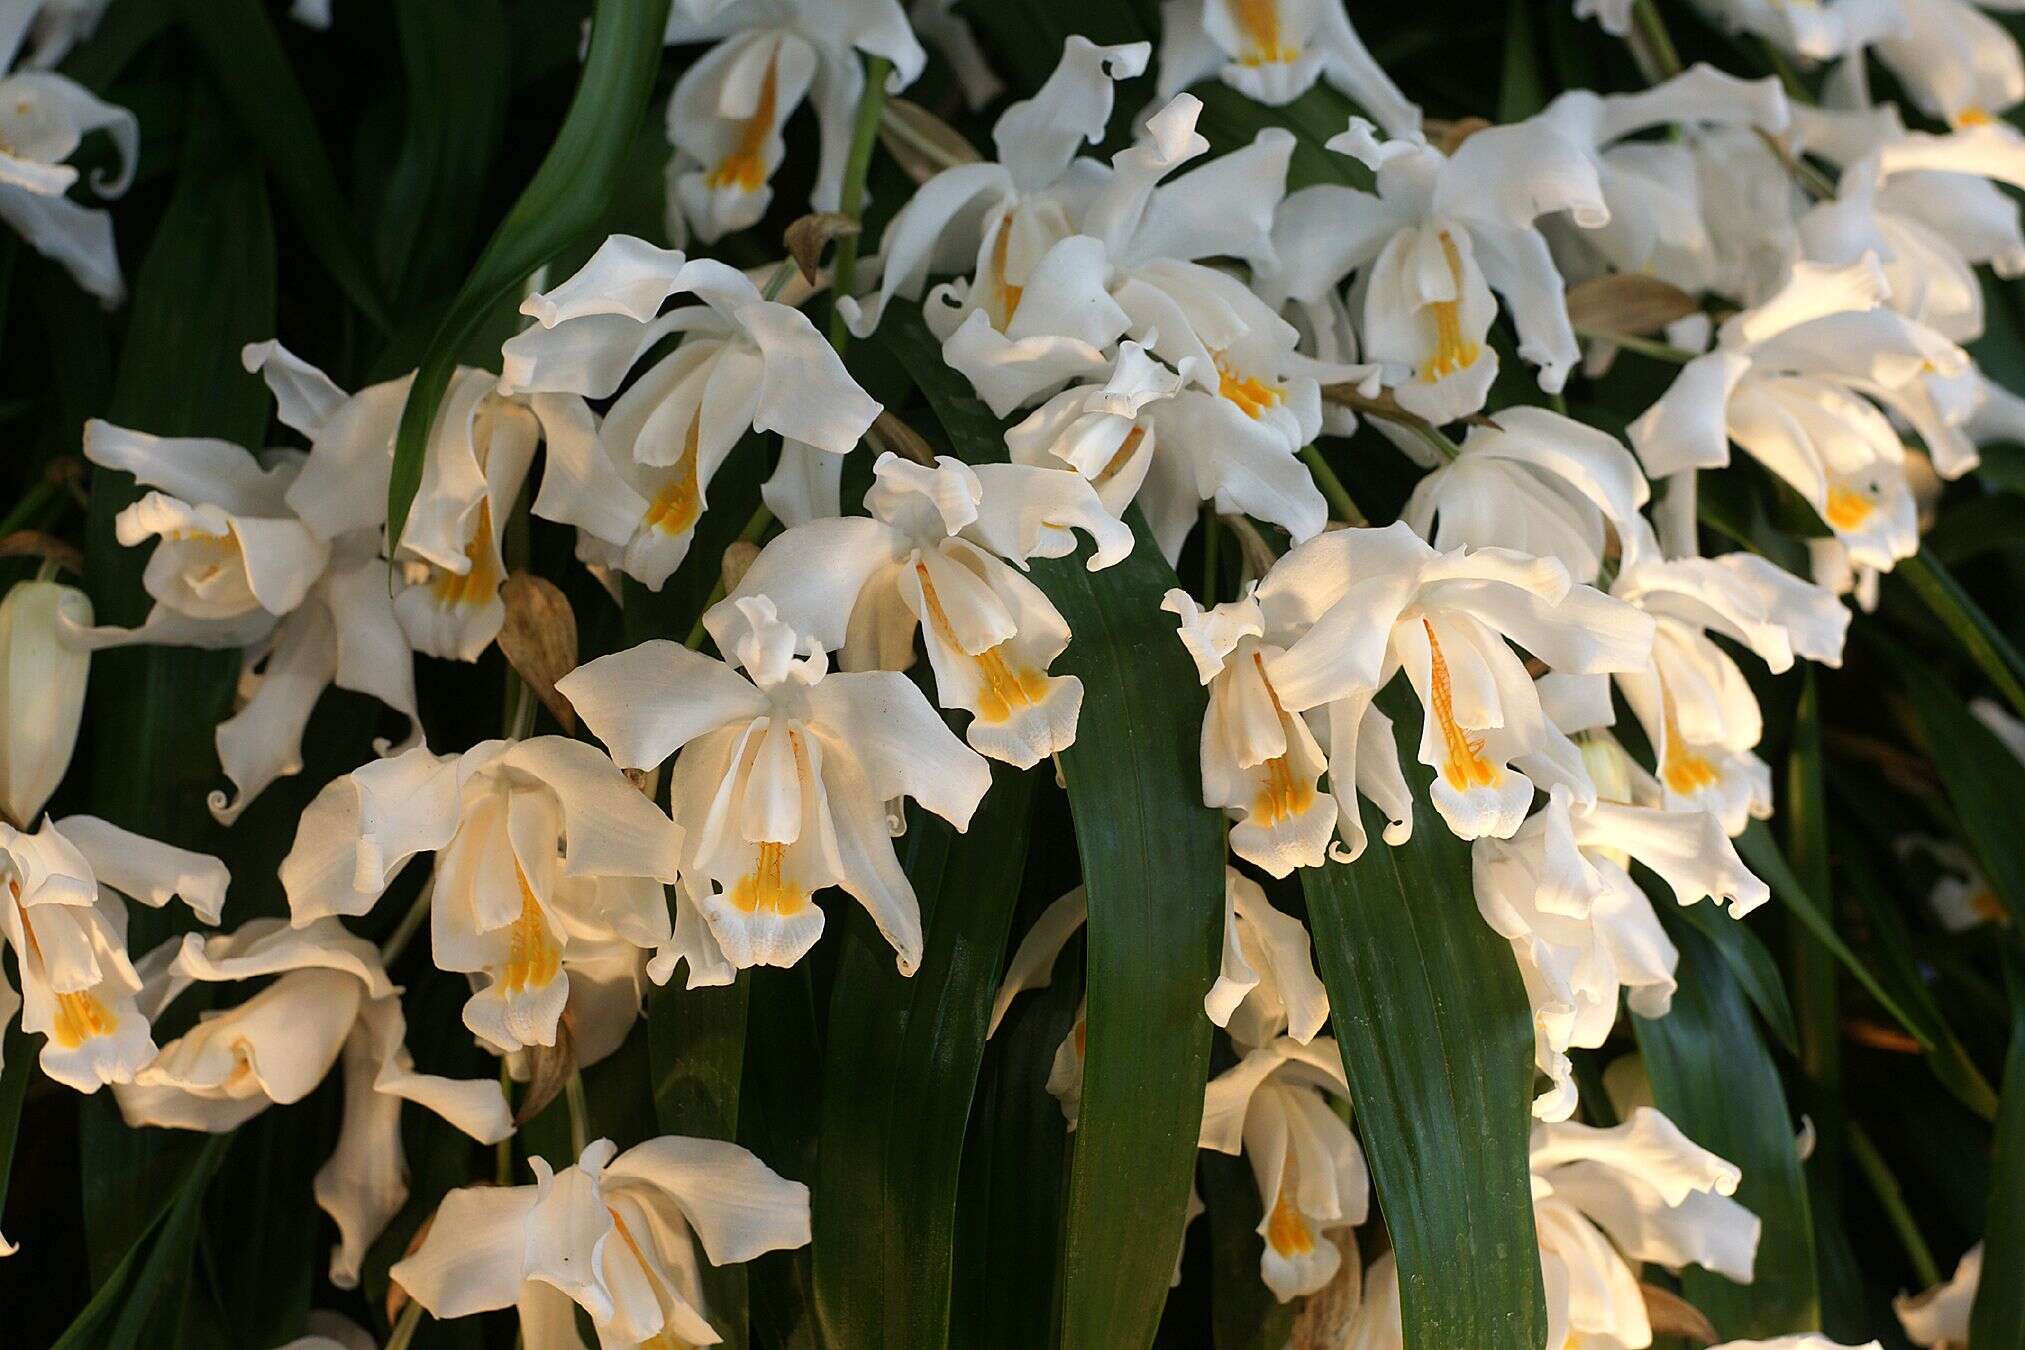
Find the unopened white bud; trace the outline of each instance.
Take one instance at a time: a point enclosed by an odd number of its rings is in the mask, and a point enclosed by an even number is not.
[[[55,582],[38,580],[16,584],[0,602],[0,809],[16,827],[28,828],[69,767],[79,729],[89,667],[89,652],[65,640],[62,625],[90,626],[93,616],[90,601],[81,590]]]

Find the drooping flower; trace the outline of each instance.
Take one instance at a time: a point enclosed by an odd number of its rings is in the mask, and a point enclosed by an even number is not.
[[[824,916],[811,897],[826,886],[839,886],[863,904],[907,975],[919,964],[923,938],[918,902],[892,846],[884,804],[906,796],[963,830],[991,781],[987,761],[959,741],[908,677],[892,671],[830,672],[823,649],[779,621],[771,600],[756,596],[737,600],[744,630],[731,654],[742,671],[669,641],[653,640],[580,666],[556,686],[624,768],[653,769],[681,750],[670,777],[670,808],[683,829],[682,866],[685,894],[702,909],[716,945],[735,967],[792,964],[808,951],[823,930]]]
[[[512,1134],[511,1113],[495,1079],[458,1080],[416,1072],[404,1044],[406,1028],[397,990],[389,983],[375,947],[345,932],[333,917],[296,929],[279,919],[253,920],[229,935],[183,937],[170,960],[151,974],[142,997],[156,1017],[193,982],[236,982],[274,976],[273,981],[238,1005],[205,1013],[190,1031],[162,1048],[158,1058],[113,1090],[127,1124],[225,1133],[273,1105],[293,1104],[312,1092],[341,1060],[344,1068],[344,1108],[335,1151],[314,1179],[316,1201],[337,1224],[341,1238],[331,1255],[330,1278],[339,1288],[355,1288],[367,1249],[406,1200],[408,1172],[401,1142],[400,1102],[421,1104],[478,1142],[493,1143]]]
[[[521,306],[537,323],[503,345],[502,389],[568,396],[549,436],[548,463],[532,514],[579,528],[578,556],[625,572],[657,591],[686,555],[713,477],[748,430],[779,432],[792,452],[820,451],[829,500],[798,515],[836,515],[837,460],[854,447],[881,410],[848,374],[835,352],[800,311],[765,299],[747,277],[717,260],[692,259],[629,236],[612,236],[572,278]],[[610,398],[639,360],[675,332],[683,335],[678,347],[642,372],[597,424],[582,400]],[[790,476],[786,454],[781,474],[767,488],[767,501],[777,504]],[[669,297],[691,294],[705,303],[659,312]]]
[[[1402,408],[1441,424],[1481,409],[1499,364],[1487,337],[1501,294],[1519,335],[1519,355],[1538,367],[1541,389],[1557,392],[1581,355],[1568,318],[1560,274],[1536,223],[1542,215],[1564,211],[1583,229],[1605,225],[1609,218],[1592,153],[1544,118],[1478,131],[1449,154],[1418,140],[1378,140],[1370,122],[1357,117],[1327,147],[1360,160],[1376,174],[1375,194],[1329,184],[1306,188],[1290,196],[1273,233],[1280,287],[1294,299],[1312,303],[1357,271],[1365,358],[1378,363]]]
[[[1226,866],[1223,951],[1218,978],[1204,1000],[1205,1011],[1214,1025],[1226,1028],[1237,1042],[1249,1046],[1265,1045],[1284,1034],[1303,1046],[1313,1041],[1329,1016],[1327,992],[1314,970],[1308,933],[1299,920],[1271,906],[1259,884]]]
[[[502,536],[542,435],[565,440],[571,426],[560,400],[507,398],[494,391],[495,377],[482,369],[457,368],[427,440],[422,477],[400,540],[391,543],[397,581],[394,612],[416,652],[472,662],[492,643],[504,621]],[[288,504],[316,535],[340,549],[359,546],[355,535],[377,537],[384,527],[396,433],[413,375],[377,384],[347,396],[320,371],[271,342],[248,344],[241,354],[245,366],[263,376],[276,398],[281,420],[311,441],[311,453],[287,493]]]
[[[1571,1122],[1535,1125],[1530,1148],[1535,1220],[1547,1297],[1550,1346],[1584,1345],[1623,1350],[1650,1345],[1652,1332],[1634,1263],[1649,1262],[1675,1272],[1692,1263],[1740,1284],[1751,1281],[1761,1225],[1757,1217],[1731,1198],[1741,1178],[1740,1169],[1693,1143],[1668,1118],[1649,1107],[1639,1107],[1621,1124],[1605,1130]]]
[[[1539,691],[1513,643],[1556,674],[1588,675],[1641,669],[1650,661],[1653,621],[1623,602],[1571,581],[1563,564],[1496,549],[1437,551],[1397,523],[1384,529],[1334,530],[1288,552],[1261,582],[1256,596],[1268,631],[1286,634],[1285,649],[1263,665],[1281,707],[1290,713],[1326,709],[1332,789],[1339,803],[1338,824],[1359,819],[1355,789],[1397,774],[1393,740],[1363,733],[1372,699],[1403,668],[1424,712],[1418,758],[1434,772],[1431,802],[1461,838],[1509,837],[1531,806],[1534,788],[1564,784],[1583,802],[1595,791],[1576,748],[1544,712]],[[1396,814],[1387,838],[1404,838],[1411,817]],[[1352,854],[1363,845],[1361,831],[1341,833]],[[1373,797],[1390,814],[1397,809],[1387,791]],[[1390,771],[1374,771],[1367,754]]]
[[[368,764],[328,784],[303,814],[296,842],[279,870],[294,924],[368,912],[411,856],[437,853],[430,905],[433,958],[441,969],[470,973],[476,987],[462,1014],[467,1028],[500,1052],[552,1045],[580,963],[599,962],[621,947],[656,952],[655,977],[665,981],[678,958],[661,883],[675,881],[683,832],[594,748],[562,737],[486,742],[457,755],[438,756],[421,747]]]
[[[1628,450],[1612,436],[1545,409],[1519,406],[1499,410],[1495,426],[1471,426],[1457,458],[1437,465],[1418,482],[1400,517],[1443,553],[1459,547],[1496,548],[1560,561],[1575,580],[1593,584],[1601,571],[1608,547],[1632,528],[1628,522],[1648,503],[1651,489]]]
[[[45,822],[32,835],[0,823],[0,882],[7,892],[0,908],[0,931],[14,951],[22,984],[19,1001],[0,975],[0,1001],[9,1015],[19,1006],[23,1031],[46,1036],[39,1058],[45,1074],[81,1092],[92,1093],[104,1084],[126,1082],[156,1055],[150,1017],[137,1000],[144,982],[127,950],[127,900],[158,908],[179,897],[203,923],[217,923],[230,877],[218,859],[150,840],[90,815]]]
[[[1989,125],[2025,99],[2025,60],[2009,30],[1968,0],[1894,0],[1890,7],[1899,21],[1879,31],[1873,47],[1881,63],[1894,75],[1910,101],[1924,113],[1956,127]],[[2003,0],[1988,0],[1987,8],[2003,10],[2014,8]]]
[[[1724,321],[1714,350],[1684,365],[1665,395],[1629,426],[1629,438],[1648,474],[1658,479],[1684,470],[1725,465],[1732,441],[1785,481],[1814,508],[1855,562],[1885,571],[1917,549],[1916,509],[1905,473],[1905,445],[1877,402],[1906,418],[1921,434],[1942,475],[1958,475],[1976,464],[1976,451],[1935,406],[1923,378],[1930,373],[1954,376],[1968,368],[1967,354],[1939,335],[1882,306],[1885,279],[1874,257],[1848,267],[1796,264],[1785,286],[1766,302]]]
[[[82,718],[90,654],[66,638],[66,632],[91,626],[93,611],[88,597],[76,588],[46,579],[14,584],[0,603],[0,818],[20,829],[33,822],[69,767]]]
[[[781,622],[838,655],[843,670],[905,670],[913,661],[915,629],[923,633],[940,705],[972,713],[965,737],[978,752],[1024,769],[1073,743],[1082,690],[1079,679],[1046,673],[1070,640],[1069,628],[1046,594],[1019,572],[1031,557],[1061,557],[1075,550],[1073,527],[1084,529],[1096,543],[1087,567],[1097,571],[1122,559],[1132,549],[1131,531],[1108,514],[1088,485],[1075,474],[1020,465],[968,465],[943,455],[931,469],[888,453],[879,458],[865,504],[872,515],[813,521],[790,529],[765,546],[734,590],[703,617],[720,651],[734,651],[745,630],[744,597],[766,596]]]
[[[1264,1242],[1260,1263],[1262,1279],[1281,1302],[1320,1289],[1336,1273],[1341,1257],[1329,1232],[1363,1223],[1368,1213],[1370,1183],[1364,1156],[1347,1122],[1327,1098],[1349,1104],[1349,1088],[1335,1040],[1319,1036],[1306,1046],[1287,1036],[1247,1050],[1239,1063],[1208,1083],[1198,1146],[1229,1154],[1243,1152],[1252,1166],[1264,1214],[1257,1230]]]
[[[390,1279],[441,1320],[515,1306],[529,1347],[576,1344],[573,1304],[589,1316],[602,1345],[715,1344],[721,1340],[703,1294],[696,1248],[715,1266],[748,1261],[763,1253],[806,1246],[811,1236],[808,1187],[780,1177],[747,1150],[725,1141],[665,1135],[620,1153],[609,1139],[593,1140],[577,1163],[555,1172],[542,1157],[530,1158],[535,1185],[457,1188],[445,1197],[422,1243],[390,1270]]]
[[[125,294],[109,211],[81,206],[66,195],[81,175],[67,162],[90,132],[104,131],[110,136],[119,160],[116,170],[94,170],[89,181],[93,192],[107,200],[122,195],[132,181],[139,152],[139,123],[130,111],[105,103],[69,78],[46,71],[18,71],[0,79],[0,218],[40,253],[67,270],[77,285],[111,308],[123,302]],[[34,5],[16,4],[9,18],[0,18],[0,41],[11,52],[6,26],[25,22]]]
[[[1745,868],[1715,817],[1703,812],[1666,811],[1600,799],[1586,806],[1574,804],[1565,788],[1555,788],[1545,809],[1530,817],[1509,840],[1478,839],[1473,848],[1473,888],[1480,913],[1493,929],[1510,941],[1534,1012],[1536,1065],[1551,1084],[1534,1102],[1534,1115],[1544,1120],[1566,1120],[1578,1104],[1568,1049],[1602,1047],[1616,1022],[1620,992],[1633,1013],[1646,1018],[1665,1016],[1672,1001],[1678,955],[1628,865],[1635,860],[1662,877],[1683,906],[1706,898],[1729,903],[1731,916],[1739,919],[1770,897],[1767,885]]]
[[[1829,0],[1825,3],[1788,4],[1783,0],[1693,0],[1708,18],[1734,31],[1751,33],[1794,55],[1817,62],[1853,55],[1860,61],[1863,50],[1884,35],[1903,29],[1904,18],[1899,0]]]
[[[1165,0],[1161,7],[1161,38],[1156,99],[1165,100],[1212,74],[1250,99],[1271,106],[1285,105],[1323,79],[1369,113],[1389,135],[1410,138],[1419,134],[1421,115],[1368,52],[1341,6],[1321,0]]]
[[[667,170],[671,233],[684,222],[704,244],[759,222],[772,200],[771,180],[786,151],[781,128],[806,98],[812,103],[820,131],[811,206],[819,212],[838,209],[854,115],[865,85],[860,53],[892,62],[888,91],[905,89],[921,72],[927,58],[896,0],[744,0],[696,12],[680,7],[670,15],[664,40],[671,45],[711,41],[714,45],[681,74],[667,106],[667,134],[674,151]]]
[[[321,534],[300,516],[287,498],[306,462],[300,452],[272,451],[264,460],[233,444],[205,438],[160,438],[93,420],[85,428],[84,454],[102,467],[127,471],[153,490],[119,514],[115,534],[128,547],[158,539],[142,581],[155,604],[139,628],[96,627],[73,630],[72,640],[91,648],[151,643],[209,648],[242,648],[242,705],[215,733],[221,764],[238,795],[211,794],[212,814],[228,824],[274,779],[301,771],[301,738],[311,709],[329,684],[370,694],[409,718],[412,738],[419,739],[410,647],[389,597],[391,582],[375,541],[360,531],[335,539]]]

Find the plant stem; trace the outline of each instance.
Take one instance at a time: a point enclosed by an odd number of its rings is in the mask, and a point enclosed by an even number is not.
[[[383,1350],[408,1350],[424,1311],[421,1305],[411,1296],[394,1325]]]
[[[1861,1126],[1852,1121],[1847,1124],[1847,1137],[1851,1152],[1898,1237],[1921,1288],[1929,1288],[1941,1282],[1941,1275],[1931,1252],[1906,1206],[1901,1188],[1871,1139]]]
[[[861,219],[866,178],[886,95],[886,79],[892,65],[885,57],[872,57],[865,62],[865,85],[857,110],[839,202],[839,211],[855,220]],[[838,239],[832,271],[832,302],[852,293],[860,242],[857,234]],[[829,332],[831,343],[841,355],[851,339],[841,311],[833,308]]]
[[[580,1070],[573,1067],[565,1085],[565,1094],[570,1126],[573,1156],[581,1157],[590,1139],[589,1117],[585,1092]]]
[[[43,511],[60,492],[60,488],[54,477],[45,474],[28,490],[0,523],[0,538],[32,525],[39,519]]]
[[[1700,354],[1675,345],[1639,336],[1585,326],[1577,326],[1574,331],[1583,338],[1608,343],[1623,349],[1661,361],[1683,365],[1696,359]]]
[[[391,966],[419,930],[430,909],[435,879],[433,870],[397,927],[380,949],[382,966]]]
[[[1316,446],[1310,444],[1300,451],[1301,458],[1308,464],[1323,494],[1330,503],[1338,518],[1353,526],[1368,525],[1368,519],[1350,496],[1345,487]]]
[[[501,1187],[513,1185],[513,1135],[509,1136],[498,1141],[496,1147],[495,1184]],[[512,1080],[506,1056],[502,1056],[500,1061],[499,1082],[502,1095],[510,1111],[512,1106]]]
[[[762,504],[757,507],[738,537],[739,542],[755,543],[773,521],[774,517],[768,507]],[[685,646],[692,650],[699,650],[706,632],[700,612],[685,641]],[[720,574],[702,608],[705,613],[725,596],[725,588],[720,568]]]
[[[1642,66],[1651,66],[1644,72],[1651,84],[1680,74],[1683,67],[1655,0],[1636,0],[1632,44],[1635,56],[1639,57]]]
[[[792,257],[781,261],[770,276],[761,291],[762,299],[771,301],[777,298],[795,272],[796,265]]]

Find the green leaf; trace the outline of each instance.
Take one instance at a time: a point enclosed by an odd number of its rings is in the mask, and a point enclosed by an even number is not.
[[[383,332],[390,328],[377,275],[365,251],[308,102],[283,49],[271,17],[259,0],[178,0],[177,9],[182,25],[208,60],[212,77],[245,136],[258,148],[293,215],[305,241],[359,310]]]
[[[1496,120],[1501,123],[1517,122],[1531,116],[1545,106],[1548,96],[1542,81],[1537,37],[1533,21],[1535,7],[1526,0],[1508,0],[1507,11],[1505,57]]]
[[[1483,923],[1473,896],[1469,845],[1457,840],[1428,802],[1429,772],[1416,758],[1422,717],[1402,684],[1396,683],[1379,701],[1393,719],[1416,808],[1412,837],[1395,848],[1378,841],[1385,823],[1371,803],[1359,802],[1371,845],[1357,860],[1300,872],[1332,1018],[1378,1199],[1397,1256],[1407,1350],[1534,1350],[1546,1340],[1547,1320],[1533,1219],[1528,1154],[1533,1074],[1532,1014],[1508,945]]]
[[[0,1069],[0,1220],[4,1220],[5,1203],[27,1085],[36,1064],[36,1046],[14,1019],[0,1033],[4,1040],[5,1067]],[[4,1222],[0,1222],[0,1233],[5,1231]]]
[[[1979,1350],[2018,1350],[2025,1345],[2025,963],[2013,938],[2004,950],[2006,980],[2012,1007],[2011,1035],[1994,1138],[1989,1209],[1986,1224],[1983,1271],[1972,1310],[1968,1341]]]
[[[2018,715],[2025,716],[2025,659],[1933,554],[1924,550],[1900,563],[1893,575],[1903,578],[1933,614],[1938,618]]]
[[[1064,1230],[1062,1344],[1110,1349],[1151,1344],[1179,1250],[1206,1079],[1210,1029],[1200,1003],[1214,977],[1221,940],[1224,847],[1220,818],[1201,804],[1197,747],[1206,699],[1160,600],[1177,582],[1135,508],[1126,513],[1138,539],[1129,558],[1099,573],[1086,571],[1087,542],[1074,557],[1034,561],[1032,575],[1077,636],[1052,670],[1080,678],[1085,690],[1076,743],[1060,755],[1089,902],[1087,1052]],[[928,397],[960,457],[972,463],[1006,459],[1001,426],[945,364],[914,308],[889,310],[879,337]]]
[[[964,834],[925,812],[912,811],[902,857],[921,906],[926,945],[920,967],[911,978],[898,975],[890,947],[860,908],[849,911],[830,1003],[817,1177],[813,1195],[815,1296],[824,1338],[831,1345],[942,1346],[949,1337],[958,1192],[965,1134],[985,1047],[986,1027],[1025,863],[1031,775],[995,764],[992,786]]]
[[[1723,957],[1745,993],[1782,1046],[1797,1056],[1800,1046],[1793,1012],[1780,971],[1768,947],[1746,923],[1730,917],[1719,905],[1697,904],[1678,908],[1679,916],[1709,939]],[[1662,897],[1667,904],[1673,903],[1671,896]]]
[[[405,78],[406,125],[373,229],[375,252],[390,293],[399,298],[436,297],[454,281],[478,218],[472,206],[482,199],[486,173],[499,143],[505,115],[510,72],[505,21],[498,0],[406,0],[394,6]]]
[[[974,1127],[965,1149],[950,1343],[959,1350],[1023,1350],[1057,1344],[1060,1246],[1070,1136],[1058,1101],[1045,1090],[1059,1046],[1073,1030],[1082,991],[1080,935],[1062,951],[1050,986],[1014,1001],[990,1045],[982,1089],[973,1109]],[[1029,896],[1034,913],[1054,896]]]
[[[1078,636],[1053,669],[1084,681],[1077,743],[1061,755],[1090,904],[1087,1045],[1082,1103],[1070,1180],[1063,1255],[1063,1337],[1068,1346],[1129,1346],[1151,1342],[1179,1248],[1206,1075],[1209,1029],[1200,1001],[1213,976],[1221,934],[1223,848],[1220,820],[1200,803],[1197,743],[1205,699],[1159,600],[1177,582],[1134,510],[1128,513],[1139,539],[1129,559],[1098,574],[1084,568],[1088,545],[1073,558],[1035,561],[1033,576]],[[927,395],[959,455],[972,463],[1005,459],[1001,425],[944,363],[916,310],[890,310],[880,337]]]
[[[130,1245],[52,1350],[109,1350],[113,1347],[131,1345],[145,1327],[145,1318],[161,1295],[174,1266],[189,1259],[197,1213],[205,1189],[233,1139],[230,1133],[210,1136],[138,1230]],[[104,1324],[117,1316],[117,1322],[107,1331]]]
[[[813,963],[806,959],[788,970],[755,969],[745,973],[751,988],[744,1076],[740,1096],[739,1141],[783,1176],[812,1185],[816,1178],[822,1042],[812,983]],[[791,1350],[814,1350],[817,1345],[810,1253],[807,1248],[766,1253],[748,1265],[754,1338],[764,1345]]]
[[[1289,1342],[1294,1304],[1280,1302],[1263,1282],[1260,1269],[1263,1241],[1257,1230],[1264,1213],[1253,1174],[1245,1159],[1209,1152],[1202,1159],[1202,1188],[1212,1243],[1212,1333],[1215,1350],[1279,1350]]]
[[[1800,882],[1763,821],[1753,821],[1735,841],[1739,856],[1768,884],[1777,900],[1847,969],[1894,1019],[1928,1051],[1934,1047],[1933,1029],[1907,1011],[1870,968],[1842,939],[1831,919]]]
[[[1210,1026],[1201,1006],[1218,964],[1222,928],[1224,846],[1221,819],[1201,803],[1198,743],[1206,699],[1160,599],[1177,581],[1135,508],[1126,513],[1138,538],[1129,558],[1098,574],[1084,570],[1087,543],[1074,557],[1034,562],[1033,575],[1077,636],[1052,669],[1081,679],[1085,690],[1076,743],[1061,755],[1089,905],[1085,1076],[1070,1181],[1063,1262],[1063,1344],[1071,1348],[1150,1345],[1179,1251],[1207,1074]]]
[[[1762,1227],[1753,1282],[1742,1286],[1698,1267],[1688,1267],[1680,1277],[1685,1298],[1709,1317],[1724,1338],[1762,1337],[1818,1328],[1819,1304],[1810,1209],[1784,1089],[1741,988],[1730,967],[1710,941],[1665,906],[1659,916],[1679,951],[1678,989],[1667,1017],[1631,1020],[1659,1108],[1696,1143],[1742,1168],[1743,1178],[1734,1198],[1759,1217]]]
[[[511,300],[530,275],[599,220],[614,193],[658,70],[670,0],[597,0],[584,67],[569,112],[540,168],[492,237],[438,327],[416,375],[400,421],[389,487],[388,539],[398,543],[421,479],[429,429],[465,346],[499,306]]]

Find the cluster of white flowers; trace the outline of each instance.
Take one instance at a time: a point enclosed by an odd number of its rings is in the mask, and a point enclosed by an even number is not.
[[[893,216],[841,316],[859,338],[916,303],[947,364],[1008,427],[1001,463],[881,453],[859,514],[844,514],[840,470],[883,413],[802,311],[725,263],[621,235],[525,305],[494,371],[460,368],[430,432],[420,491],[397,539],[385,512],[408,376],[350,394],[270,340],[244,349],[305,449],[256,449],[91,423],[84,454],[148,488],[117,520],[122,545],[153,543],[140,628],[97,627],[81,593],[45,580],[15,587],[0,609],[0,874],[22,993],[0,986],[52,1077],[87,1093],[109,1083],[130,1123],[221,1132],[345,1069],[344,1128],[315,1192],[340,1229],[330,1277],[345,1286],[407,1193],[397,1103],[412,1099],[485,1142],[514,1128],[499,1087],[417,1073],[383,954],[348,931],[420,853],[433,963],[470,980],[463,1024],[520,1077],[559,1039],[576,1065],[611,1054],[680,963],[691,988],[802,960],[825,929],[818,891],[847,891],[912,974],[923,954],[921,913],[892,841],[904,798],[964,829],[993,781],[987,759],[1028,770],[1075,743],[1084,689],[1050,667],[1077,638],[1027,568],[1083,549],[1094,572],[1133,551],[1132,507],[1169,563],[1200,527],[1246,542],[1238,593],[1165,596],[1208,695],[1200,742],[1202,801],[1230,817],[1229,853],[1275,879],[1408,840],[1421,779],[1439,825],[1471,845],[1476,905],[1510,947],[1532,1008],[1539,1076],[1531,1175],[1554,1347],[1649,1345],[1639,1263],[1751,1278],[1758,1221],[1732,1199],[1740,1174],[1645,1106],[1608,1130],[1580,1124],[1570,1051],[1603,1047],[1619,1015],[1665,1016],[1679,963],[1634,862],[1688,905],[1710,899],[1740,918],[1769,897],[1730,841],[1772,810],[1759,707],[1738,661],[1839,663],[1854,598],[1919,548],[1920,494],[1976,465],[1978,440],[2025,428],[2025,403],[1985,380],[1961,345],[1983,329],[1978,266],[2025,272],[2025,230],[1997,183],[2025,186],[2025,139],[1993,117],[2025,99],[2025,65],[2010,40],[1963,0],[1697,4],[1829,72],[1830,107],[1698,66],[1629,95],[1570,91],[1522,122],[1430,133],[1334,4],[1287,0],[1165,0],[1160,50],[1070,39],[1047,85],[997,118],[994,160],[943,166]],[[575,1344],[573,1302],[607,1343],[714,1342],[697,1268],[809,1241],[808,1192],[731,1143],[663,1137],[621,1152],[602,1139],[533,1185],[455,1191],[393,1279],[439,1317],[517,1305],[528,1344]],[[305,724],[329,684],[373,695],[410,733],[316,795],[280,873],[290,913],[128,957],[125,899],[221,919],[223,866],[81,815],[34,825],[71,756],[90,649],[139,642],[243,650],[240,707],[217,731],[223,823],[301,762]],[[678,0],[666,40],[709,44],[669,100],[669,235],[710,245],[768,212],[787,119],[805,99],[821,127],[811,208],[837,209],[868,58],[895,91],[922,72],[928,36],[980,105],[998,84],[948,5],[887,0]],[[414,656],[474,662],[502,632],[506,525],[527,490],[533,516],[574,528],[582,562],[658,590],[685,560],[716,474],[754,431],[782,441],[764,501],[783,525],[700,621],[719,654],[658,640],[586,662],[555,688],[600,743],[522,734],[443,754],[425,744]],[[1306,928],[1229,867],[1222,970],[1203,1008],[1231,1036],[1236,1064],[1207,1085],[1201,1146],[1248,1156],[1260,1188],[1263,1281],[1284,1301],[1350,1276],[1370,1189]],[[120,295],[108,220],[65,199],[80,136],[108,129],[131,176],[135,122],[57,76],[28,70],[0,80],[0,216],[109,303]],[[1700,556],[1695,474],[1727,465],[1738,445],[1819,515],[1808,578],[1747,552]],[[1352,182],[1286,191],[1293,136],[1275,128],[1212,160],[1189,86],[1211,77],[1268,106],[1326,80],[1366,110],[1326,144]],[[1313,444],[1363,416],[1425,470],[1397,522],[1367,526]],[[1677,360],[1673,385],[1618,436],[1568,416],[1561,389],[1630,350]],[[1567,284],[1660,283],[1688,301],[1659,341],[1571,322]],[[994,1012],[1041,983],[1086,913],[1072,891],[1019,944]],[[193,981],[263,983],[162,1048],[149,1026]],[[1354,1346],[1402,1344],[1390,1257],[1364,1271]],[[30,5],[10,40],[53,60],[96,13]],[[1112,127],[1116,88],[1154,65],[1156,95],[1108,162],[1084,153]],[[1402,671],[1422,717],[1411,773],[1378,696]],[[1085,1032],[1080,1013],[1048,1083],[1075,1126]],[[1540,404],[1490,402],[1501,359],[1535,368]],[[1936,131],[1867,96],[1873,54]],[[1618,33],[1629,5],[1576,0]],[[920,632],[931,678],[908,678]]]

